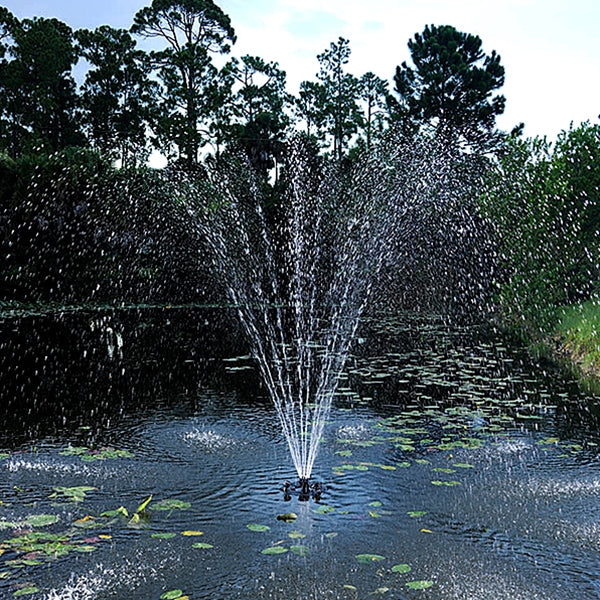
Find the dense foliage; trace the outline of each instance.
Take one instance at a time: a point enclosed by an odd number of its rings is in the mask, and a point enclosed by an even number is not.
[[[598,293],[600,248],[599,243],[600,189],[600,127],[584,124],[562,133],[553,145],[545,139],[509,139],[490,172],[482,202],[483,210],[495,228],[499,251],[500,276],[497,281],[499,302],[506,317],[532,337],[553,330],[559,306],[584,301]]]

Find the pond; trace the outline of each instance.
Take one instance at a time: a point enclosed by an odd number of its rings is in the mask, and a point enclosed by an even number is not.
[[[286,499],[281,483],[296,476],[279,425],[238,333],[231,333],[232,315],[224,309],[162,307],[131,310],[53,312],[5,317],[0,323],[0,596],[40,599],[293,599],[297,598],[348,599],[597,599],[600,595],[600,518],[599,403],[550,366],[529,361],[524,352],[493,332],[472,326],[449,326],[436,319],[403,315],[365,320],[335,401],[312,476],[325,487],[321,500]]]

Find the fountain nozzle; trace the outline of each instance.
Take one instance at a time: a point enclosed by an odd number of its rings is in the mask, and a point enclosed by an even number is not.
[[[311,483],[309,478],[299,478],[298,482],[294,484],[286,480],[283,484],[282,489],[284,493],[284,499],[290,501],[292,494],[297,495],[300,501],[307,501],[311,499],[318,501],[321,499],[321,495],[324,487],[318,482]]]

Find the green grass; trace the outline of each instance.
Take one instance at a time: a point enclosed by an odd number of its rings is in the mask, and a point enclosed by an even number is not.
[[[594,299],[578,305],[567,306],[560,309],[558,323],[556,331],[558,339],[563,347],[565,352],[573,360],[578,363],[584,372],[594,372],[600,374],[600,299]]]

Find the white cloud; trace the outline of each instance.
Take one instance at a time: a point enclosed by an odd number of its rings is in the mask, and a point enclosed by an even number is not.
[[[326,3],[321,0],[279,0],[270,2],[263,1],[253,5],[251,21],[237,18],[234,1],[230,13],[240,41],[235,52],[257,54],[277,62],[287,71],[290,91],[296,92],[300,80],[313,79],[318,70],[317,55],[340,36],[350,39],[352,54],[349,70],[358,76],[369,70],[391,81],[397,65],[410,58],[406,42],[428,24],[450,24],[462,31],[480,35],[485,52],[498,51],[506,70],[506,84],[501,91],[507,98],[507,111],[499,120],[499,126],[507,129],[524,120],[527,135],[554,135],[561,129],[567,128],[572,120],[577,124],[586,119],[595,120],[600,109],[600,55],[594,23],[600,22],[600,6],[593,0],[574,0],[568,5],[560,0],[504,0],[492,3],[479,0],[330,0]],[[222,6],[227,11],[229,2],[223,2]]]

